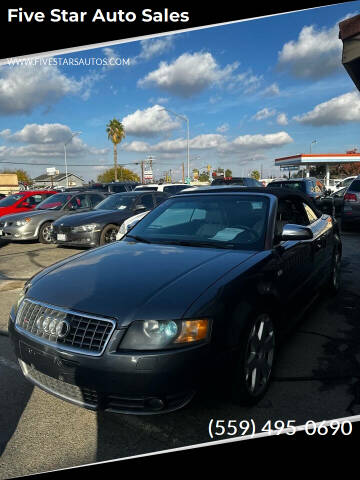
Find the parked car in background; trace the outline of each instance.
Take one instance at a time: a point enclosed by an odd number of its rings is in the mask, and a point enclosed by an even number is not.
[[[175,195],[176,194],[182,190],[193,187],[189,184],[173,183],[175,184],[162,183],[164,184],[151,184],[139,185],[135,187],[136,192],[137,191],[156,191],[163,192],[167,193],[171,195]]]
[[[342,247],[337,223],[314,208],[308,197],[294,190],[210,186],[206,189],[189,190],[168,199],[148,214],[120,241],[66,259],[41,271],[27,282],[17,302],[11,310],[8,330],[23,373],[28,380],[51,394],[89,409],[123,413],[144,414],[169,412],[185,406],[206,381],[218,392],[230,391],[234,402],[249,405],[257,403],[267,392],[279,343],[323,289],[333,293],[338,291]],[[114,194],[105,201],[116,199]],[[301,363],[301,352],[297,359]]]
[[[325,195],[326,190],[324,184],[319,180],[313,177],[305,177],[307,178],[289,179],[275,180],[268,184],[267,188],[282,188],[293,189],[298,191],[304,194],[313,199],[319,198]]]
[[[0,193],[0,200],[1,200],[6,197],[6,194]]]
[[[95,183],[87,185],[86,187],[88,190],[92,190],[92,189],[106,193],[120,193],[124,192],[131,191],[139,184],[138,182],[130,181],[118,181],[120,182],[100,183]]]
[[[253,178],[249,177],[234,177],[230,178],[218,177],[212,181],[211,186],[230,185],[235,185],[251,187],[263,187],[263,184],[257,180]]]
[[[76,213],[94,208],[97,204],[106,197],[102,192],[65,192],[52,195],[41,202],[37,206],[34,210],[18,214],[8,215],[0,219],[0,230],[1,238],[11,241],[28,240],[38,240],[42,243],[52,243],[51,230],[51,225],[53,221],[65,215]]]
[[[118,241],[122,239],[140,220],[150,212],[150,210],[146,211],[128,218],[121,225],[116,236],[116,240]]]
[[[135,191],[110,195],[92,210],[75,216],[63,217],[52,224],[52,233],[54,244],[63,245],[94,247],[116,241],[116,236],[122,223],[128,218],[135,214],[150,210],[154,208],[168,198],[168,194],[161,192],[147,192]]]
[[[344,196],[344,205],[342,219],[342,226],[346,228],[347,226],[354,225],[360,225],[360,176],[357,176],[351,183],[347,188],[346,192]]]
[[[346,177],[346,178],[337,183],[336,182],[335,188],[335,192],[342,188],[346,188],[349,187],[353,180],[354,180],[358,177],[354,176],[349,176],[351,177]]]
[[[43,190],[29,191],[24,190],[14,194],[7,196],[0,201],[0,217],[11,214],[16,213],[24,212],[28,212],[32,210],[44,200],[49,197],[53,195],[56,191],[47,190]]]
[[[315,206],[331,216],[336,217],[335,200],[330,194],[331,192],[327,190],[321,181],[313,177],[305,177],[307,178],[275,180],[268,184],[267,188],[285,188],[301,192],[313,201]]]

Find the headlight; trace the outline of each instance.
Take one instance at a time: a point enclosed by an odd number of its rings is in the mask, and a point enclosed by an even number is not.
[[[16,226],[23,226],[30,222],[31,218],[27,217],[28,218],[25,218],[21,220],[17,220],[15,223]]]
[[[19,309],[23,301],[26,296],[27,292],[29,289],[31,285],[28,280],[23,287],[15,304],[14,305],[14,312],[16,316],[17,314]]]
[[[87,231],[89,232],[95,230],[97,226],[97,224],[87,224],[89,225],[85,225],[77,226],[72,228],[72,231],[77,232],[82,232]]]
[[[176,348],[208,341],[210,337],[210,321],[207,319],[195,319],[193,320],[185,320],[181,321],[177,320],[163,321],[152,320],[144,321],[134,321],[129,328],[119,347],[120,349],[139,350],[152,350],[170,348]]]

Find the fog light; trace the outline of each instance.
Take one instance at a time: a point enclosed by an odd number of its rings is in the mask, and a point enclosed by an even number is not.
[[[163,401],[164,400],[162,400],[158,398],[150,398],[145,401],[145,404],[152,410],[161,410],[163,409],[165,405]]]

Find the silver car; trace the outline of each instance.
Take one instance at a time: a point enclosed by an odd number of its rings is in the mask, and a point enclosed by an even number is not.
[[[107,196],[101,192],[91,192],[66,192],[55,194],[41,202],[33,211],[16,214],[7,215],[0,218],[0,238],[11,241],[30,240],[37,240],[43,243],[47,244],[52,242],[51,230],[52,222],[65,215],[74,214],[90,210]]]

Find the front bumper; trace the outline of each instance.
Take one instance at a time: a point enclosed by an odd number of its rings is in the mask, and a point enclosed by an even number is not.
[[[27,225],[20,227],[14,225],[2,227],[0,224],[0,239],[9,240],[14,241],[29,240],[37,239],[37,231],[31,225]]]
[[[77,232],[73,232],[70,227],[66,228],[64,227],[60,228],[56,227],[53,227],[52,233],[53,243],[60,245],[64,245],[84,247],[92,247],[99,246],[100,242],[100,229],[92,231]]]
[[[19,331],[11,314],[9,321],[9,334],[22,370],[27,379],[44,390],[62,399],[91,410],[101,410],[119,413],[146,414],[167,413],[183,407],[190,402],[204,380],[204,373],[210,369],[211,349],[210,344],[195,347],[157,352],[122,351],[118,353],[117,349],[126,329],[115,329],[103,354],[96,357],[67,351],[58,346],[50,346]]]

